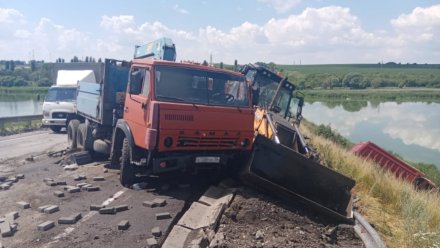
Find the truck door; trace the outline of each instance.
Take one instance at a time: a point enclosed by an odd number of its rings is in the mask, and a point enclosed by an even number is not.
[[[150,84],[151,80],[150,76],[151,74],[149,68],[133,66],[130,71],[130,75],[127,95],[125,99],[124,114],[124,120],[126,120],[132,132],[135,144],[140,147],[146,148],[145,139],[146,131],[148,126],[149,118],[149,102],[151,98],[150,95]]]

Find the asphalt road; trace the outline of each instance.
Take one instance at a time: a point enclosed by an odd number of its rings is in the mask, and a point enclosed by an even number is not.
[[[209,184],[206,180],[195,179],[190,175],[183,176],[179,175],[158,179],[149,179],[146,189],[136,190],[124,187],[120,184],[118,170],[107,168],[107,161],[95,162],[84,165],[73,171],[66,171],[61,164],[66,155],[62,157],[49,157],[43,153],[50,151],[64,150],[66,137],[62,134],[56,134],[44,132],[34,132],[29,134],[4,137],[0,140],[2,159],[0,163],[0,175],[9,177],[24,173],[25,178],[13,184],[9,190],[0,190],[0,219],[10,212],[17,211],[20,216],[14,221],[18,224],[17,230],[12,237],[0,237],[0,242],[5,248],[16,247],[147,247],[147,239],[153,237],[151,230],[155,227],[159,227],[163,234],[155,239],[160,244],[174,223],[186,209],[188,204],[202,194]],[[92,192],[83,191],[75,193],[69,193],[63,189],[64,185],[49,186],[43,181],[46,177],[58,181],[64,181],[69,185],[74,186],[79,183],[86,182],[100,187],[100,191]],[[122,205],[128,205],[128,210],[112,214],[101,214],[97,211],[90,211],[90,205],[105,205],[111,207]],[[81,212],[82,218],[75,225],[58,224],[58,219]],[[166,206],[151,208],[143,205],[143,201],[152,201],[157,198],[166,199]],[[59,211],[49,214],[39,212],[37,208],[44,205],[59,205]],[[37,225],[47,221],[54,221],[56,226],[46,231],[37,230]],[[128,230],[118,230],[118,223],[124,220],[129,220],[130,226]],[[17,205],[20,200],[30,203],[31,207],[24,210]],[[171,218],[159,220],[155,217],[159,213],[169,213]],[[31,154],[38,155],[34,160],[21,160],[16,157],[26,158]],[[83,175],[88,179],[80,181],[74,181],[74,176]],[[53,194],[58,190],[64,192],[65,197],[58,197]],[[104,181],[93,181],[96,176],[104,177]]]
[[[65,133],[61,133],[57,134],[50,131],[35,131],[26,133],[0,137],[0,163],[8,160],[16,158],[20,158],[24,156],[34,156],[46,153],[46,152],[65,149],[67,146],[67,137]]]

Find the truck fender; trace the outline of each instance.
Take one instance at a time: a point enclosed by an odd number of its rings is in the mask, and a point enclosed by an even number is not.
[[[125,120],[121,119],[120,118],[117,122],[113,133],[111,151],[110,156],[113,157],[113,156],[117,150],[122,148],[122,141],[125,136],[128,140],[129,145],[131,149],[130,150],[130,159],[132,162],[134,147],[134,141],[132,133],[128,124]]]

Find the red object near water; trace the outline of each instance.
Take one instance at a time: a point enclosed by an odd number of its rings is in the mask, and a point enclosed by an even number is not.
[[[356,144],[351,150],[352,152],[361,157],[370,159],[374,161],[383,168],[390,171],[397,177],[407,181],[413,183],[416,188],[421,189],[430,189],[437,188],[435,184],[431,181],[425,177],[425,174],[412,166],[391,154],[372,142],[369,141]]]

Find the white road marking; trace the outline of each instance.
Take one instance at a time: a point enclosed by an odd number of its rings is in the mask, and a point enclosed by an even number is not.
[[[56,243],[62,238],[66,237],[67,236],[75,230],[75,228],[79,227],[80,224],[88,220],[96,214],[99,213],[96,211],[91,211],[85,215],[79,222],[74,225],[74,227],[68,227],[61,233],[53,238],[53,241],[52,241],[48,243],[43,247],[49,247],[47,246]],[[125,191],[126,190],[121,190],[117,192],[113,195],[113,196],[105,200],[101,205],[106,206],[115,200],[122,195]]]

